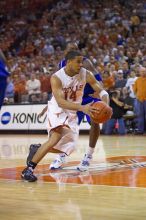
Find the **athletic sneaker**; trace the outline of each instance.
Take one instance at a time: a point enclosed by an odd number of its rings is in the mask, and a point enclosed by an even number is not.
[[[33,176],[33,171],[29,168],[28,167],[24,169],[21,174],[21,178],[28,181],[29,182],[34,182],[38,179],[37,178],[34,174]]]
[[[83,159],[79,165],[77,166],[77,170],[82,171],[80,172],[87,171],[89,169],[90,163],[92,159],[92,155],[85,154]]]
[[[26,161],[27,167],[30,160],[31,161],[33,157],[41,145],[42,144],[31,144],[29,148],[29,154]]]
[[[57,169],[61,168],[61,167],[65,162],[65,156],[58,156],[50,165],[49,169]]]

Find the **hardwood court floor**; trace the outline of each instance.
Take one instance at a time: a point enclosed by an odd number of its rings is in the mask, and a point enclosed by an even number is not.
[[[20,179],[20,173],[25,165],[25,161],[30,143],[42,143],[47,139],[47,135],[0,135],[0,196],[0,219],[5,220],[27,220],[29,219],[36,220],[98,220],[146,220],[146,211],[145,207],[146,201],[146,136],[100,136],[94,155],[94,158],[89,172],[81,172],[76,171],[76,166],[81,159],[88,145],[88,135],[80,135],[78,146],[76,151],[68,158],[68,162],[62,170],[50,172],[48,168],[49,164],[56,156],[52,154],[48,154],[42,161],[35,172],[38,176],[38,182],[34,183],[29,183],[25,182]]]

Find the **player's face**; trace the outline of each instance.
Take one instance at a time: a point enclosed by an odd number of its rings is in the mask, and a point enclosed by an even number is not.
[[[75,59],[70,60],[70,64],[68,65],[70,65],[70,69],[74,74],[78,74],[80,70],[83,66],[83,57],[82,56],[78,56],[74,58]]]

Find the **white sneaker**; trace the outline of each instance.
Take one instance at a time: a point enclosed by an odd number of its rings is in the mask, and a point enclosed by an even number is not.
[[[65,156],[60,156],[56,158],[50,165],[49,169],[57,169],[61,168],[61,167],[65,162]]]
[[[90,163],[92,159],[92,155],[85,154],[83,159],[79,165],[77,166],[77,170],[82,171],[80,172],[87,171],[89,169]]]

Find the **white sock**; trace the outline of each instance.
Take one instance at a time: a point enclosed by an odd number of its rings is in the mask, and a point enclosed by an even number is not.
[[[94,150],[95,148],[88,147],[87,152],[88,155],[92,155],[94,152]]]

